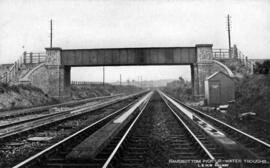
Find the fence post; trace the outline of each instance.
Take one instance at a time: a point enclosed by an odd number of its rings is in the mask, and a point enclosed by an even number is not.
[[[26,64],[26,55],[27,55],[26,51],[24,51],[23,56],[23,64]]]
[[[234,43],[233,50],[233,57],[234,59],[238,59],[238,54],[237,47]]]
[[[255,73],[254,72],[254,65],[252,61],[250,62],[251,64],[251,74]]]
[[[17,69],[17,62],[15,60],[14,65],[15,72]]]
[[[243,65],[242,53],[241,51],[240,56],[240,61]]]
[[[34,63],[33,62],[33,54],[34,53],[30,52],[30,64]]]
[[[241,60],[242,55],[240,51],[239,54],[239,59],[242,64],[242,58]]]
[[[38,53],[38,63],[40,63],[40,53]]]
[[[17,67],[16,71],[20,70],[19,69],[19,63],[20,65],[19,60],[17,60],[16,63],[17,63]]]
[[[21,67],[22,63],[22,56],[18,59],[20,60],[20,64],[19,67]]]
[[[22,67],[23,61],[23,57],[21,55],[20,60],[20,67]]]
[[[5,73],[6,81],[6,85],[8,82],[8,76],[6,71]]]
[[[6,83],[8,83],[10,79],[10,73],[7,72],[7,78]]]
[[[240,61],[241,62],[242,62],[242,58],[241,60],[242,54],[240,50],[239,52],[239,56],[238,54]]]
[[[14,65],[15,63],[14,70],[14,74],[13,74],[15,77],[16,72],[18,69],[18,64],[16,60],[15,62]]]

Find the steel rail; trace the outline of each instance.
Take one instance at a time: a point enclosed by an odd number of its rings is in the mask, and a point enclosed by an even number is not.
[[[200,146],[203,150],[208,156],[211,160],[215,160],[215,158],[211,153],[203,144],[190,129],[185,123],[179,116],[171,107],[168,103],[164,96],[159,93],[162,98],[162,99],[169,108],[174,115],[188,131]]]
[[[58,142],[51,146],[36,154],[25,160],[18,164],[12,167],[15,168],[19,168],[26,167],[40,158],[50,152],[57,149],[60,146],[68,142],[69,141],[71,141],[74,137],[78,136],[87,130],[90,129],[96,125],[107,119],[112,116],[117,114],[118,113],[122,112],[122,111],[131,106],[134,102],[134,101],[124,107],[116,111],[111,114],[110,114],[99,120],[84,128],[69,136]]]
[[[48,118],[53,116],[62,115],[66,113],[69,113],[69,111],[63,111],[61,112],[54,113],[48,114],[44,114],[46,115],[31,118],[22,120],[9,123],[0,125],[0,130],[2,129],[6,129],[5,128],[13,126],[18,125],[29,122],[45,118]]]
[[[222,125],[227,127],[251,139],[269,148],[270,148],[270,144],[267,143],[253,136],[238,129],[232,126],[230,126],[230,125],[215,118],[200,111],[192,107],[186,105],[177,99],[171,96],[168,97],[170,97],[179,103],[186,108],[198,113],[208,118],[217,122]]]

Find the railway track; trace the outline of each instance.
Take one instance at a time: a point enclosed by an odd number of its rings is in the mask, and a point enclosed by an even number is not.
[[[185,107],[201,118],[212,124],[224,132],[231,138],[236,141],[240,144],[242,145],[254,154],[257,158],[258,159],[266,159],[270,162],[270,144],[259,139],[234,127],[217,119],[198,110],[193,108],[186,105],[180,101],[172,97],[171,98],[173,99],[183,106]]]
[[[223,167],[219,165],[230,167],[254,167],[254,164],[240,162],[227,164],[223,163],[224,160],[233,159],[240,160],[263,159],[258,155],[249,151],[249,148],[231,149],[242,144],[236,143],[221,132],[202,120],[193,109],[184,105],[180,102],[176,103],[176,101],[161,92],[154,92],[150,100],[146,98],[141,105],[137,107],[129,118],[127,118],[125,109],[117,114],[113,113],[81,130],[15,166],[14,168],[29,167],[41,168],[48,167],[81,167],[170,167],[200,167],[206,165],[190,161],[206,160],[208,166],[217,167]],[[98,135],[108,128],[115,127],[117,124],[122,126],[120,130],[115,135],[110,137],[108,143],[100,148],[91,147],[92,137],[95,138],[94,135]],[[96,155],[85,155],[76,151],[77,149],[91,153],[94,150],[99,149]],[[270,164],[263,164],[258,167],[266,167]],[[217,142],[221,140],[224,144]],[[181,164],[177,162],[182,160]]]
[[[113,112],[96,121],[89,124],[71,135],[40,152],[31,157],[15,166],[13,167],[39,167],[39,166],[44,164],[46,162],[42,162],[51,156],[52,154],[55,158],[55,154],[57,156],[61,156],[67,153],[68,152],[65,152],[70,150],[75,146],[82,141],[87,137],[92,134],[103,126],[115,117],[119,115],[128,109],[129,109],[132,104],[134,104],[134,101],[125,106],[120,109],[116,110]],[[139,100],[135,100],[136,103]]]
[[[107,96],[92,98],[85,99],[77,101],[73,101],[65,103],[53,105],[45,106],[38,107],[20,110],[3,112],[4,113],[0,113],[0,142],[1,140],[1,136],[2,138],[4,133],[5,134],[10,130],[9,127],[18,127],[23,124],[26,123],[35,121],[52,117],[56,117],[64,114],[67,113],[72,110],[80,109],[85,107],[89,107],[109,100],[112,99],[119,97],[121,95],[115,95],[113,96]]]
[[[24,109],[13,110],[5,111],[0,113],[0,124],[1,122],[1,121],[18,117],[22,117],[24,116],[38,114],[47,112],[49,109],[63,107],[72,107],[95,101],[102,100],[111,99],[109,98],[114,98],[119,97],[124,95],[121,94],[116,94],[118,95],[109,96],[105,96],[90,98],[88,98],[80,100],[75,100],[63,103],[50,105],[35,107],[28,108]]]
[[[21,130],[19,129],[15,131],[10,133],[15,135],[3,135],[6,136],[2,140],[0,147],[0,167],[5,166],[12,164],[9,160],[11,160],[15,163],[24,160],[28,156],[32,155],[43,149],[47,146],[57,142],[78,130],[100,119],[109,115],[113,112],[121,108],[126,107],[139,97],[145,93],[141,93],[134,95],[115,101],[111,101],[101,106],[89,107],[84,107],[81,113],[77,110],[78,114],[74,111],[64,118],[60,119],[54,116],[48,120],[47,118],[37,121],[30,122],[33,124],[26,123],[25,129]],[[54,139],[44,142],[33,142],[27,139],[32,137],[51,137]],[[12,159],[8,158],[10,154]],[[51,119],[53,119],[54,123]]]
[[[133,119],[129,121],[104,149],[94,157],[96,158],[77,161],[66,157],[79,142],[76,141],[73,145],[68,145],[69,149],[62,150],[57,154],[52,155],[39,166],[35,165],[35,167],[105,167],[109,166],[118,167],[136,167],[140,166],[145,167],[162,166],[169,166],[169,159],[215,159],[215,157],[220,158],[224,157],[222,153],[218,153],[219,147],[215,143],[210,141],[195,127],[190,128],[185,123],[173,109],[169,108],[165,101],[161,98],[156,91],[149,103],[142,108]],[[215,151],[214,155],[210,153],[207,148],[211,148]],[[203,145],[207,143],[207,147]]]
[[[53,124],[54,123],[58,123],[68,119],[76,117],[92,111],[100,109],[114,104],[123,101],[127,99],[141,95],[141,94],[145,92],[140,93],[131,95],[113,99],[108,99],[110,100],[106,101],[108,97],[106,97],[106,100],[101,101],[99,98],[99,102],[84,104],[85,105],[78,106],[65,110],[57,112],[47,114],[40,116],[29,118],[23,120],[7,123],[9,124],[0,125],[0,142],[6,141],[16,136],[20,136],[23,133],[27,132],[32,131],[41,127],[42,127]]]
[[[207,160],[222,159],[227,157],[226,152],[221,149],[218,144],[212,141],[197,127],[190,122],[184,120],[184,118],[172,108],[170,106],[165,99],[156,93],[155,94],[149,104],[141,115],[138,121],[135,120],[123,137],[120,142],[106,161],[104,165],[99,167],[175,167],[196,167],[199,165],[192,163],[176,164],[174,165],[170,160],[196,160],[203,159]],[[108,148],[111,149],[115,142],[113,141]],[[116,140],[120,138],[117,136]]]

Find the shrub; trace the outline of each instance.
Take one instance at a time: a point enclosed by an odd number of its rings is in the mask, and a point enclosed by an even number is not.
[[[254,69],[254,73],[259,74],[269,74],[270,72],[270,60],[267,60],[262,63],[263,64],[256,62],[256,64]]]

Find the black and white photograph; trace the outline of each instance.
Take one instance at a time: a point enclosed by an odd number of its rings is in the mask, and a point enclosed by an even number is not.
[[[270,0],[265,0],[0,0],[0,168],[270,168]]]

